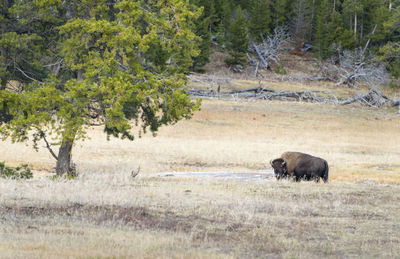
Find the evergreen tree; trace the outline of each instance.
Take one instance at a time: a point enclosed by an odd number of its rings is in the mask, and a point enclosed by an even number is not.
[[[235,10],[229,29],[228,34],[228,46],[229,52],[232,58],[225,59],[228,65],[240,65],[244,66],[246,62],[246,55],[248,47],[248,37],[247,20],[244,12],[239,5]]]
[[[293,11],[294,13],[294,17],[292,21],[292,32],[294,36],[300,39],[310,39],[311,37],[310,33],[311,23],[311,6],[309,0],[295,0],[294,5]]]
[[[249,2],[251,2],[251,6],[249,14],[250,15],[249,26],[249,32],[253,39],[257,42],[261,41],[261,35],[265,35],[270,33],[271,23],[271,15],[270,10],[269,1],[263,0],[253,0]]]
[[[387,64],[393,76],[400,79],[400,44],[398,39],[400,38],[400,1],[394,2],[390,11],[390,17],[388,21],[383,24],[387,33],[388,42],[383,46],[379,50],[379,56],[380,60],[381,60]]]
[[[315,33],[314,42],[315,55],[321,59],[325,58],[327,56],[328,52],[329,43],[327,40],[328,24],[327,26],[329,12],[328,9],[328,0],[322,0],[320,4],[319,8],[317,12],[316,19]]]
[[[333,54],[333,46],[342,46],[343,44],[340,40],[341,36],[343,33],[343,29],[341,17],[340,13],[334,9],[332,9],[332,13],[330,14],[330,18],[328,23],[327,26],[327,31],[325,39],[324,39],[329,46],[328,51],[325,56],[329,56]]]
[[[213,20],[214,26],[214,27],[218,29],[224,23],[225,23],[227,18],[230,14],[231,9],[229,7],[229,10],[226,10],[226,8],[231,6],[231,1],[227,0],[214,0],[215,15]],[[229,13],[226,12],[229,11]]]
[[[160,126],[175,123],[184,118],[190,118],[194,110],[199,109],[199,103],[192,101],[185,90],[186,78],[184,74],[192,64],[192,57],[198,54],[197,44],[198,39],[191,30],[194,19],[198,18],[199,12],[190,8],[185,0],[145,1],[117,1],[102,0],[70,1],[38,0],[34,1],[2,1],[1,16],[2,21],[0,38],[1,64],[0,76],[2,84],[0,92],[0,134],[5,138],[9,137],[14,141],[22,142],[32,138],[36,147],[38,141],[42,139],[47,143],[47,139],[50,135],[59,145],[58,155],[49,144],[48,149],[57,161],[56,168],[57,174],[72,173],[71,158],[72,147],[77,140],[85,138],[88,126],[94,124],[102,125],[108,136],[127,138],[133,140],[132,123],[140,123],[142,132],[151,131],[155,133]],[[17,91],[6,89],[7,84],[12,80],[22,83],[22,88]]]
[[[358,40],[357,36],[359,33],[360,16],[362,16],[363,10],[363,8],[361,0],[344,0],[343,5],[343,13],[344,19],[347,24],[347,28],[349,31],[353,31],[353,36],[355,40]]]
[[[386,40],[387,34],[387,32],[385,28],[385,23],[390,20],[391,13],[390,10],[386,4],[385,6],[382,2],[384,1],[379,1],[380,3],[376,7],[375,9],[371,11],[371,15],[369,16],[367,20],[370,20],[370,24],[368,33],[367,37],[372,39],[373,43],[378,43]],[[372,35],[372,32],[375,27],[375,31]]]
[[[220,46],[224,46],[225,44],[227,32],[230,25],[231,16],[233,8],[233,2],[228,0],[215,0],[215,12],[213,24],[213,29],[212,33],[216,33],[216,39],[218,43]]]
[[[206,12],[204,10],[202,16],[196,21],[195,26],[196,27],[195,31],[196,35],[201,38],[201,42],[199,46],[200,52],[198,56],[194,57],[193,56],[193,60],[192,71],[203,72],[204,70],[203,66],[205,66],[209,61],[210,56],[211,52],[211,25],[212,13]]]
[[[251,7],[252,1],[246,0],[231,0],[231,1],[234,5],[236,7],[240,6],[242,10],[249,10]]]
[[[293,11],[294,3],[293,5],[294,0],[276,0],[272,1],[272,15],[271,13],[272,18],[272,22],[275,28],[283,26],[288,25],[293,16]]]

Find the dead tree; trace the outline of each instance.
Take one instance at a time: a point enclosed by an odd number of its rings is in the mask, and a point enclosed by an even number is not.
[[[336,69],[336,86],[343,85],[347,85],[350,87],[357,87],[360,82],[363,82],[367,84],[372,88],[376,88],[382,84],[385,83],[388,78],[388,75],[383,66],[379,62],[375,62],[373,56],[367,56],[362,48],[358,48],[354,50],[346,50],[341,53],[339,51],[338,65],[331,68]]]
[[[378,91],[374,89],[372,89],[367,93],[358,95],[352,98],[347,99],[342,101],[338,101],[337,104],[341,105],[345,105],[350,104],[355,102],[359,102],[360,104],[372,107],[381,107],[385,105],[398,106],[400,106],[400,99],[396,100],[383,94]],[[400,107],[399,109],[399,114],[400,112]]]
[[[280,59],[280,55],[279,50],[283,50],[283,46],[288,36],[286,28],[283,27],[279,28],[275,28],[273,33],[265,37],[262,36],[262,43],[256,43],[252,40],[250,41],[249,50],[250,52],[255,53],[261,62],[262,65],[266,70],[270,68],[272,63],[278,64]]]

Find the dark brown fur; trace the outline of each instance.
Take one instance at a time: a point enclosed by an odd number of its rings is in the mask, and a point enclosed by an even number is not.
[[[279,179],[288,177],[298,181],[302,179],[319,181],[321,177],[325,183],[328,181],[328,177],[329,169],[327,161],[321,158],[298,152],[286,152],[281,155],[281,158],[276,159],[271,162],[271,164],[274,169],[276,178]]]

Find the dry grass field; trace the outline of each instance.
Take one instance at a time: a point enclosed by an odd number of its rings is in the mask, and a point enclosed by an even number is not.
[[[313,182],[294,183],[285,181],[279,182],[268,180],[253,182],[244,182],[229,180],[169,178],[143,178],[133,179],[110,176],[106,178],[87,177],[72,181],[36,179],[24,182],[11,182],[0,179],[0,187],[2,191],[0,217],[0,253],[2,258],[51,258],[74,257],[159,258],[344,258],[352,257],[363,258],[381,257],[398,258],[400,251],[400,189],[399,185],[383,185],[367,183],[350,183],[334,182],[327,184],[317,184]]]
[[[72,155],[80,173],[98,174],[107,173],[128,175],[140,165],[142,174],[169,171],[217,171],[264,170],[270,168],[269,161],[285,151],[300,151],[325,158],[330,166],[330,179],[352,181],[369,179],[382,183],[400,183],[400,118],[394,109],[379,110],[364,108],[357,106],[341,106],[304,103],[276,102],[253,102],[221,100],[203,100],[202,110],[196,113],[193,119],[168,127],[162,128],[155,138],[148,134],[131,142],[127,140],[112,139],[108,141],[100,128],[89,129],[89,139],[76,145]],[[51,171],[55,162],[43,144],[38,153],[25,144],[12,144],[8,142],[1,142],[0,157],[8,164],[28,163],[33,169]]]
[[[50,179],[47,172],[53,170],[54,162],[44,146],[37,152],[24,144],[0,143],[0,159],[11,165],[26,163],[35,170],[35,178],[27,181],[0,180],[0,258],[116,257],[121,258],[342,258],[400,257],[400,117],[390,108],[377,110],[358,106],[340,106],[306,103],[218,100],[203,100],[202,109],[191,119],[160,130],[155,138],[146,135],[132,142],[113,139],[107,141],[100,128],[89,129],[89,139],[76,145],[72,156],[81,175],[75,180]],[[249,181],[226,179],[183,177],[149,177],[150,173],[179,171],[188,172],[216,171],[227,172],[257,172],[270,171],[269,160],[288,150],[305,152],[325,158],[330,166],[330,182],[326,184],[310,182],[295,183],[287,181],[278,182],[271,178]],[[130,178],[130,172],[140,165],[142,170],[137,178]]]

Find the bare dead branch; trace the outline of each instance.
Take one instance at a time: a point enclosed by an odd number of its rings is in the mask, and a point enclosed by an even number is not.
[[[45,134],[42,130],[40,133],[40,137],[45,141],[46,147],[54,158],[57,160],[58,160],[58,157],[51,148],[50,144],[49,143],[46,138]]]
[[[19,65],[16,65],[15,68],[20,72],[27,78],[33,81],[37,82],[41,84],[42,84],[44,83],[40,81],[32,77],[31,77],[28,75],[22,70],[17,66]]]
[[[324,67],[323,70],[324,74],[329,78],[337,82],[336,86],[342,85],[347,85],[350,87],[357,87],[360,82],[364,82],[370,86],[370,88],[374,88],[385,83],[389,77],[387,72],[384,68],[380,63],[375,61],[374,56],[371,55],[367,56],[365,52],[367,50],[365,49],[358,48],[354,50],[346,50],[342,52],[339,48],[338,51],[338,58],[337,62],[340,63],[336,66]]]
[[[254,49],[258,57],[262,63],[263,67],[267,70],[268,70],[269,66],[267,61],[264,58],[261,52],[256,44],[255,44],[251,39],[250,44]]]
[[[279,63],[280,55],[279,51],[283,49],[283,46],[286,42],[287,34],[287,30],[284,28],[275,28],[273,33],[265,37],[261,37],[263,42],[259,43],[255,43],[251,38],[250,40],[249,51],[255,53],[261,62],[263,66],[266,70],[270,68],[270,63],[275,63],[275,64]]]

